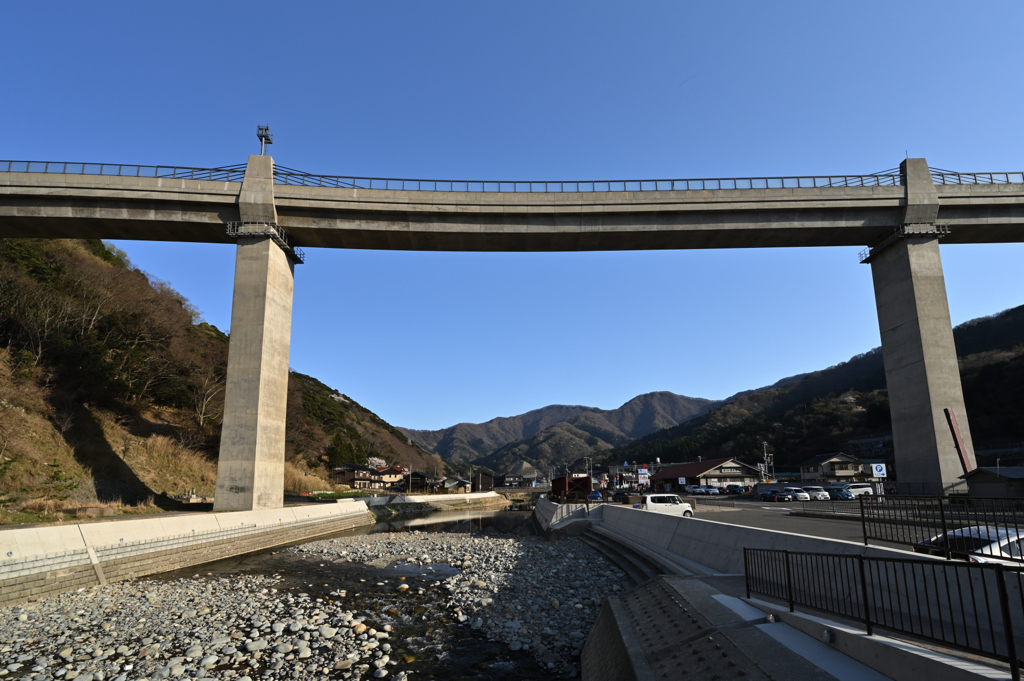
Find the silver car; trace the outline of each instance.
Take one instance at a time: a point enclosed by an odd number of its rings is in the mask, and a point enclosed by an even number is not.
[[[953,557],[966,558],[972,563],[1002,563],[1020,566],[1024,560],[1024,531],[1011,528],[1002,528],[991,526],[972,526],[950,531],[943,535],[937,535],[914,546],[915,552],[945,556],[947,547]]]
[[[799,501],[810,501],[811,497],[804,489],[797,487],[786,487],[783,492],[791,495],[794,500]]]

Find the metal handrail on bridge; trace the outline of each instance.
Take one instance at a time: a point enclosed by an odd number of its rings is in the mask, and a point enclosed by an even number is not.
[[[962,173],[934,168],[929,168],[934,184],[939,185],[999,184],[1024,183],[1024,172],[971,173]]]
[[[749,189],[899,186],[904,182],[898,170],[866,175],[768,177],[756,178],[655,179],[643,180],[567,181],[485,181],[408,179],[321,175],[312,174],[281,166],[275,166],[275,183],[284,185],[389,190],[440,192],[507,193],[576,193],[693,190],[722,190]]]
[[[577,193],[643,191],[763,189],[788,188],[829,188],[891,186],[902,186],[904,182],[898,168],[865,175],[784,176],[751,178],[713,178],[584,181],[489,181],[380,178],[313,174],[281,166],[275,166],[274,183],[285,185],[414,191],[482,192],[487,193]],[[99,163],[0,160],[0,172],[14,172],[145,177],[243,182],[246,163],[212,168]],[[1024,183],[1024,172],[998,172],[964,173],[929,167],[935,185],[999,184]]]
[[[123,164],[26,161],[9,161],[0,161],[0,172],[17,172],[55,174],[94,175],[133,177],[141,177],[242,182],[245,174],[246,164],[241,164],[216,168],[196,168]]]

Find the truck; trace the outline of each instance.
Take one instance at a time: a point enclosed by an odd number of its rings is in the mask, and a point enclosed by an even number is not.
[[[594,489],[591,476],[574,476],[572,477],[565,477],[555,478],[552,482],[551,496],[552,500],[584,502]]]
[[[689,518],[693,516],[693,511],[692,507],[689,503],[685,502],[678,496],[674,494],[646,494],[640,502],[634,504],[633,507],[638,509],[673,515],[677,515]]]

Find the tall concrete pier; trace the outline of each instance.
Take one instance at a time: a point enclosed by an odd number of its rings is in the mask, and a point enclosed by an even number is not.
[[[939,239],[949,231],[936,222],[940,203],[925,159],[908,159],[900,166],[906,182],[907,202],[904,224],[869,252],[875,293],[899,478],[906,491],[928,494],[946,492],[963,483],[957,478],[964,473],[964,465],[975,467],[974,453],[964,402],[939,250]]]
[[[236,228],[238,239],[234,285],[225,405],[214,506],[216,510],[255,510],[282,507],[286,412],[294,272],[289,254],[267,233],[276,229],[277,219],[273,195],[273,160],[266,156],[250,156],[239,200],[240,223]]]

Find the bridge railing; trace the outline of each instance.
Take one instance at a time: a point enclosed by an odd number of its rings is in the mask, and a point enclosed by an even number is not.
[[[0,172],[16,172],[60,174],[120,176],[224,181],[241,183],[244,179],[246,164],[216,168],[195,168],[122,164],[22,161],[0,161]]]
[[[930,168],[933,183],[937,185],[982,184],[997,184],[1024,183],[1024,172],[971,173],[962,173]]]
[[[811,176],[788,176],[749,178],[713,178],[583,181],[488,181],[379,178],[312,174],[281,166],[275,166],[275,184],[289,185],[412,191],[509,193],[571,193],[711,190],[899,186],[904,184],[898,169],[865,175]],[[16,172],[168,178],[243,182],[246,164],[209,168],[92,163],[0,160],[0,172]],[[1024,183],[1024,172],[999,172],[965,173],[929,168],[935,185],[996,184]]]
[[[902,178],[898,170],[869,175],[741,178],[667,179],[600,181],[486,181],[377,178],[345,176],[316,175],[276,165],[274,175],[276,184],[283,185],[436,192],[515,193],[572,193],[755,189],[902,186]]]

